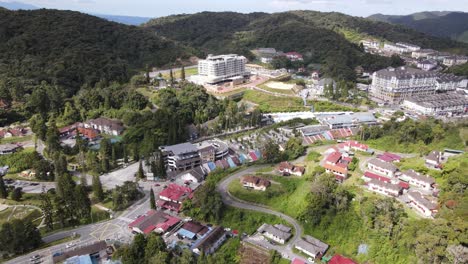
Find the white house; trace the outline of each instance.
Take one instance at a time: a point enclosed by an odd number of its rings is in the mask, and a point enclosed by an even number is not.
[[[426,165],[436,168],[440,167],[443,157],[442,153],[439,151],[432,151],[426,156],[425,161]]]
[[[402,191],[402,188],[398,185],[374,179],[371,179],[367,184],[369,190],[382,194],[396,197],[400,195]]]
[[[398,169],[394,164],[380,160],[381,159],[374,158],[369,161],[367,165],[369,169],[373,171],[384,175],[388,177],[394,177],[394,176]]]
[[[272,240],[281,244],[285,244],[286,241],[292,236],[291,231],[291,229],[283,225],[274,225],[274,226],[267,224],[263,224],[257,231],[264,236]]]
[[[412,185],[417,186],[426,190],[430,190],[432,189],[435,182],[435,179],[429,176],[418,173],[413,170],[408,170],[404,172],[403,172],[399,179],[401,179],[408,182],[408,183]]]
[[[436,213],[437,213],[437,204],[425,198],[420,192],[415,191],[412,191],[408,192],[408,197],[416,209],[426,216],[429,217]]]
[[[307,255],[315,259],[319,259],[324,255],[327,250],[329,246],[325,243],[313,237],[307,235],[302,239],[295,243],[295,248]]]

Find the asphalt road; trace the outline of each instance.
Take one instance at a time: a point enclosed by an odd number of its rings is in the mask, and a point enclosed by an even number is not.
[[[293,226],[295,230],[293,237],[288,241],[282,249],[280,248],[276,249],[286,258],[291,259],[296,258],[303,259],[303,257],[295,254],[292,250],[296,242],[300,239],[303,232],[302,226],[293,218],[280,212],[271,209],[265,206],[260,205],[240,200],[234,197],[229,193],[228,189],[229,185],[233,180],[237,180],[242,176],[248,174],[252,174],[259,169],[265,167],[269,167],[267,164],[262,166],[254,166],[238,172],[226,178],[218,184],[217,191],[221,194],[223,202],[227,205],[243,209],[251,210],[265,213],[275,215],[283,219]]]

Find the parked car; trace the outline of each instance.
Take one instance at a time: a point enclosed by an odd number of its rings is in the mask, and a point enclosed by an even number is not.
[[[30,259],[32,261],[39,259],[43,256],[39,255],[33,255],[35,256],[31,256]]]
[[[69,248],[71,248],[77,245],[73,242],[71,242],[66,245],[67,250]]]
[[[161,185],[158,183],[157,182],[154,186],[158,187],[159,186]]]

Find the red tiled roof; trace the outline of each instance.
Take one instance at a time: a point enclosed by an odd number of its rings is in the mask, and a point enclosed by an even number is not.
[[[165,232],[171,227],[175,225],[180,222],[180,219],[176,217],[170,216],[169,215],[166,222],[157,224],[155,227],[155,229],[162,229],[163,232]]]
[[[80,134],[86,138],[90,140],[94,140],[95,139],[99,136],[99,132],[96,130],[89,128],[78,127],[77,129]]]
[[[250,152],[249,155],[252,159],[254,161],[258,160],[258,158],[255,153],[256,152]]]
[[[370,172],[368,171],[367,170],[364,174],[364,176],[371,179],[375,179],[381,181],[389,183],[390,181],[390,179],[386,177],[381,176]]]
[[[327,155],[326,161],[334,164],[339,163],[337,162],[341,159],[342,155],[340,152],[335,152],[331,153],[328,157]]]
[[[404,189],[409,189],[410,185],[409,187],[409,183],[402,181],[401,181],[397,184]]]
[[[161,199],[156,202],[156,204],[157,206],[163,208],[178,212],[179,212],[182,206],[183,205],[179,203],[162,200]]]
[[[352,260],[348,258],[346,258],[340,255],[334,255],[330,260],[328,263],[329,264],[358,264]]]
[[[291,263],[292,264],[306,264],[306,262],[300,259],[296,258],[294,258]]]
[[[348,172],[348,171],[347,167],[343,167],[336,165],[325,163],[323,166],[324,168],[332,171],[333,172],[337,172],[345,174],[349,173]],[[338,164],[340,164],[339,162]]]
[[[140,229],[143,233],[147,234],[151,232],[156,228],[160,228],[164,231],[166,230],[180,221],[178,218],[168,215],[160,211],[152,210],[149,210],[146,215],[141,216],[127,226],[130,228],[136,228]]]
[[[173,201],[177,201],[181,202],[181,199],[185,197],[182,196],[186,195],[188,196],[192,191],[192,189],[188,187],[182,186],[177,185],[177,184],[172,183],[158,195],[161,197],[163,197]]]

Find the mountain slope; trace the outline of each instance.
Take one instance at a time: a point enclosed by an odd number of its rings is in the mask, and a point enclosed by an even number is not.
[[[160,66],[174,62],[177,58],[189,56],[186,49],[169,40],[156,36],[151,32],[145,29],[111,22],[92,16],[76,12],[40,9],[32,11],[12,11],[0,10],[0,66],[0,80],[22,84],[27,93],[42,81],[57,85],[63,88],[67,95],[72,95],[83,85],[93,85],[100,80],[119,81],[127,81],[133,69],[141,69],[147,64],[154,66]]]
[[[459,48],[468,50],[468,46],[450,40],[431,37],[413,30],[381,22],[376,22],[361,18],[353,17],[338,13],[325,13],[310,11],[294,11],[289,12],[270,14],[261,13],[243,14],[228,12],[204,12],[191,15],[180,15],[154,19],[143,25],[147,28],[154,30],[157,34],[191,47],[197,48],[205,54],[212,53],[216,54],[233,52],[251,56],[248,50],[260,47],[271,47],[285,51],[297,51],[303,53],[306,57],[306,63],[321,63],[325,65],[324,71],[332,77],[351,79],[354,67],[360,65],[369,70],[374,70],[394,64],[398,64],[397,60],[364,54],[357,44],[350,43],[341,32],[345,30],[353,30],[361,34],[375,36],[392,41],[406,41],[421,45],[428,48],[442,49]]]
[[[458,12],[426,12],[422,13],[418,13],[406,16],[392,16],[379,14],[368,17],[369,19],[379,21],[402,25],[427,34],[434,36],[454,39],[459,41],[468,42],[468,13]]]

